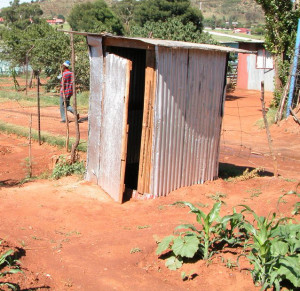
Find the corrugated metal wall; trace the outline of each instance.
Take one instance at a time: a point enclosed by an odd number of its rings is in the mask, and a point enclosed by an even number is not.
[[[274,84],[275,70],[273,69],[257,69],[256,66],[256,61],[257,56],[255,55],[247,55],[247,59],[248,79],[248,84],[247,89],[254,90],[261,90],[261,82],[264,81],[265,86],[265,90],[273,92],[274,90]]]
[[[221,122],[222,118],[221,113],[223,104],[226,63],[226,53],[198,50],[171,49],[160,47],[156,49],[157,71],[157,86],[154,110],[154,121],[151,183],[150,190],[154,195],[163,196],[177,188],[203,182],[207,180],[211,180],[218,175],[218,159]]]
[[[99,155],[100,139],[101,117],[100,111],[101,107],[102,94],[103,78],[103,65],[102,42],[102,38],[88,36],[87,38],[90,50],[90,90],[89,105],[88,118],[89,122],[88,137],[87,165],[86,180],[90,181],[97,182],[99,174]]]

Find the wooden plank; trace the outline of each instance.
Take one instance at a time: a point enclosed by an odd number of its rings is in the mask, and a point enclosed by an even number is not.
[[[149,144],[150,138],[152,134],[152,125],[151,123],[153,111],[153,101],[155,86],[154,88],[155,74],[155,51],[146,51],[146,63],[145,80],[144,107],[142,129],[141,144],[139,165],[138,182],[137,192],[142,193],[149,192],[149,181],[150,176],[149,165],[151,162],[151,151],[148,150],[152,148],[152,144]]]
[[[150,193],[150,175],[152,168],[152,158],[151,160],[152,154],[153,133],[153,132],[154,108],[155,97],[156,83],[156,73],[154,69],[153,72],[153,80],[151,88],[150,104],[151,104],[149,112],[149,118],[148,125],[149,123],[147,134],[147,138],[145,142],[146,142],[147,146],[146,156],[147,158],[145,168],[145,187],[144,189],[146,193]],[[152,193],[150,194],[154,194],[156,193]]]
[[[103,39],[103,45],[106,46],[110,46],[131,48],[149,50],[154,50],[155,48],[155,46],[151,44],[143,42],[139,40],[130,39],[122,38],[117,38],[106,36],[104,36]]]
[[[122,203],[123,201],[123,196],[125,189],[125,177],[126,163],[127,151],[128,133],[129,129],[128,118],[128,106],[129,102],[130,84],[130,75],[132,68],[132,62],[128,60],[126,75],[126,89],[124,99],[124,103],[123,124],[122,144],[121,157],[121,166],[120,173],[121,177],[120,182],[120,189],[119,202]]]

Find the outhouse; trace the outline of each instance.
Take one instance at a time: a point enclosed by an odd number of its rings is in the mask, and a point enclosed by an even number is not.
[[[164,196],[177,188],[201,183],[217,178],[220,135],[226,84],[226,71],[229,52],[244,52],[240,50],[219,46],[153,39],[120,37],[104,34],[87,34],[90,57],[90,94],[88,120],[89,128],[86,180],[95,182],[115,200],[122,202],[125,189],[131,189],[140,195]]]

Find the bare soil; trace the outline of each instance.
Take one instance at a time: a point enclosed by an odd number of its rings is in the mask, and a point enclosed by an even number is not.
[[[176,190],[164,198],[143,201],[131,200],[121,205],[114,202],[97,186],[81,180],[74,176],[55,180],[37,180],[22,184],[18,184],[26,175],[28,169],[23,163],[28,154],[28,140],[11,135],[0,134],[0,241],[0,253],[12,248],[24,273],[15,274],[0,279],[19,284],[22,290],[116,290],[175,290],[260,290],[253,283],[246,260],[240,259],[240,267],[230,266],[229,262],[235,262],[242,250],[238,248],[226,250],[214,255],[211,261],[205,262],[201,260],[185,264],[180,270],[170,271],[165,266],[165,261],[155,255],[158,240],[172,233],[175,226],[184,222],[196,223],[195,218],[186,208],[171,205],[174,201],[185,200],[196,204],[207,213],[219,195],[223,194],[222,216],[231,213],[233,207],[242,204],[247,204],[262,216],[274,211],[280,215],[291,216],[291,210],[297,199],[293,196],[285,197],[284,202],[277,205],[278,197],[291,190],[295,190],[300,180],[300,153],[299,126],[291,118],[271,127],[274,151],[278,164],[279,178],[273,177],[273,160],[270,154],[265,130],[257,127],[255,123],[261,116],[260,92],[252,91],[236,91],[227,95],[221,141],[220,164],[220,176],[225,177],[233,168],[240,176],[246,168],[250,169],[261,167],[265,169],[262,176],[243,181],[230,182],[221,178],[215,181]],[[52,169],[52,156],[64,153],[64,150],[34,142],[32,146],[32,155],[34,160],[33,171],[35,176]],[[28,113],[35,113],[36,108],[21,108],[13,101],[0,106],[0,120],[25,126],[28,125]],[[41,129],[56,134],[65,134],[65,125],[59,122],[59,108],[46,108],[42,110]],[[195,275],[192,280],[181,281],[181,270]],[[80,124],[82,138],[87,137],[87,120]],[[267,105],[271,98],[271,94],[266,94]],[[33,126],[37,127],[35,114]]]

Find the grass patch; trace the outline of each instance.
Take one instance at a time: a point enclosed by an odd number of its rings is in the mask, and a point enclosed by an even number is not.
[[[28,138],[28,128],[26,127],[11,124],[0,121],[0,131],[4,132],[8,134],[15,134],[18,136],[24,137]],[[44,143],[62,148],[65,146],[65,137],[63,136],[54,136],[47,132],[43,131],[41,133],[41,141]],[[79,145],[78,147],[78,151],[85,152],[87,151],[87,141],[83,140],[81,140]],[[32,139],[38,141],[38,131],[34,129],[32,129]],[[75,138],[70,138],[70,150],[71,148],[71,144],[75,143]]]
[[[269,108],[269,109],[266,115],[268,124],[271,125],[275,123],[275,119],[277,111],[277,109],[275,108]],[[262,118],[257,121],[256,121],[255,125],[259,127],[259,129],[264,129],[265,127],[264,121],[263,118]]]
[[[24,107],[29,106],[37,106],[37,92],[28,92],[27,96],[25,92],[22,92],[7,90],[6,92],[7,87],[4,88],[1,88],[0,93],[0,103],[11,101],[17,101],[20,105]],[[41,93],[40,96],[40,106],[42,107],[55,106],[59,107],[59,93]],[[77,105],[78,109],[83,110],[87,110],[89,105],[89,91],[85,91],[77,94]],[[72,104],[73,99],[71,99]]]

